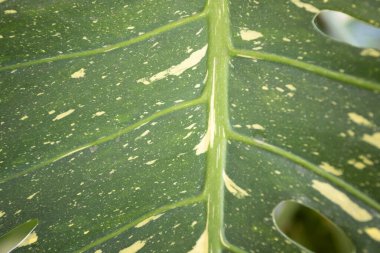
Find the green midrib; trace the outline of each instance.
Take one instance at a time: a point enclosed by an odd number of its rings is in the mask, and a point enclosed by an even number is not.
[[[224,0],[209,0],[206,9],[208,16],[208,73],[207,86],[209,111],[208,128],[210,140],[207,156],[207,175],[205,192],[207,200],[208,210],[207,214],[208,252],[212,253],[221,252],[222,248],[222,243],[224,236],[223,223],[224,190],[223,173],[225,167],[227,144],[227,140],[226,135],[229,129],[228,104],[228,97],[227,93],[228,87],[228,68],[229,58],[230,30],[228,6],[228,1]]]

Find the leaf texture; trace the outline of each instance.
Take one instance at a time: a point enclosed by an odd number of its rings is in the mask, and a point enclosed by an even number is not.
[[[282,236],[273,223],[272,211],[282,200],[293,200],[315,209],[341,227],[353,242],[358,252],[376,252],[380,246],[380,197],[379,193],[380,103],[380,57],[361,54],[364,49],[337,42],[322,35],[313,27],[312,19],[319,10],[328,9],[341,11],[379,27],[380,1],[290,1],[196,0],[91,1],[9,1],[0,1],[0,83],[2,92],[0,98],[0,235],[28,220],[38,218],[39,224],[34,233],[35,239],[28,245],[18,248],[18,252],[294,252],[301,249]]]

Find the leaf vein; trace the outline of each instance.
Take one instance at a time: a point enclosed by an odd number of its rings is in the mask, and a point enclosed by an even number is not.
[[[336,80],[362,88],[374,91],[380,91],[380,83],[375,82],[339,72],[330,70],[313,64],[303,62],[283,56],[271,54],[266,52],[261,52],[248,50],[244,50],[232,48],[230,50],[232,55],[236,57],[245,57],[255,59],[259,59],[271,62],[274,62],[295,67],[322,76],[335,80]]]
[[[227,136],[233,140],[248,144],[280,156],[301,166],[311,171],[329,181],[333,183],[337,186],[343,189],[349,193],[377,211],[380,211],[380,204],[376,201],[365,194],[361,191],[349,184],[335,176],[321,169],[316,165],[309,161],[299,156],[274,145],[243,135],[232,130],[231,129]]]
[[[205,10],[199,13],[189,17],[178,20],[162,26],[146,33],[128,40],[117,43],[99,48],[87,50],[83,51],[60,55],[28,61],[0,67],[0,71],[10,70],[22,68],[34,65],[53,62],[57,61],[77,58],[90,56],[100,54],[106,53],[113,50],[123,48],[137,43],[143,41],[160,34],[174,29],[175,28],[182,26],[200,19],[206,15]]]
[[[106,235],[102,237],[97,239],[91,243],[87,245],[76,251],[74,252],[76,253],[83,252],[95,247],[107,241],[116,237],[131,228],[135,226],[146,219],[152,216],[158,215],[164,212],[166,212],[176,208],[187,206],[193,204],[199,203],[203,201],[204,201],[204,195],[199,195],[192,198],[185,199],[172,204],[166,205],[156,209],[140,217],[132,222],[125,225],[112,232],[111,232]]]
[[[67,151],[33,166],[24,170],[4,178],[0,180],[0,184],[7,182],[14,179],[25,175],[35,171],[69,156],[86,149],[109,141],[115,139],[120,136],[128,133],[158,118],[169,114],[186,108],[204,103],[204,96],[192,100],[186,101],[163,110],[155,113],[150,116],[120,130],[107,136],[102,137],[94,141],[80,146],[71,150]]]

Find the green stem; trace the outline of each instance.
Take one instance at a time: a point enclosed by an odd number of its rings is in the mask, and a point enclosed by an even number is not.
[[[229,52],[230,39],[228,1],[226,0],[209,0],[207,7],[208,13],[209,36],[208,59],[208,73],[207,88],[209,95],[209,111],[208,128],[207,132],[209,141],[207,168],[206,195],[208,205],[207,224],[209,244],[208,247],[208,252],[213,253],[221,252],[222,248],[222,238],[224,237],[223,222],[224,185],[223,180],[223,172],[225,167],[227,144],[226,132],[229,127],[228,110],[228,99],[227,94],[228,86],[228,74]]]

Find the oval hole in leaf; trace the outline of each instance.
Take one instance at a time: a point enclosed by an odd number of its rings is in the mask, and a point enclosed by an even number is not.
[[[38,220],[37,219],[33,219],[26,222],[14,228],[5,234],[0,237],[0,253],[6,252],[10,252],[23,242],[35,228],[38,224]]]
[[[351,241],[340,228],[331,221],[316,211],[308,207],[294,201],[283,201],[275,207],[272,214],[273,216],[274,222],[277,228],[283,235],[308,252],[323,253],[351,253],[355,252],[355,248]]]
[[[332,39],[349,44],[356,47],[363,48],[369,48],[380,49],[380,28],[374,26],[365,22],[359,20],[353,17],[341,12],[329,10],[321,10],[313,19],[313,23],[316,28],[323,34],[327,36]]]

